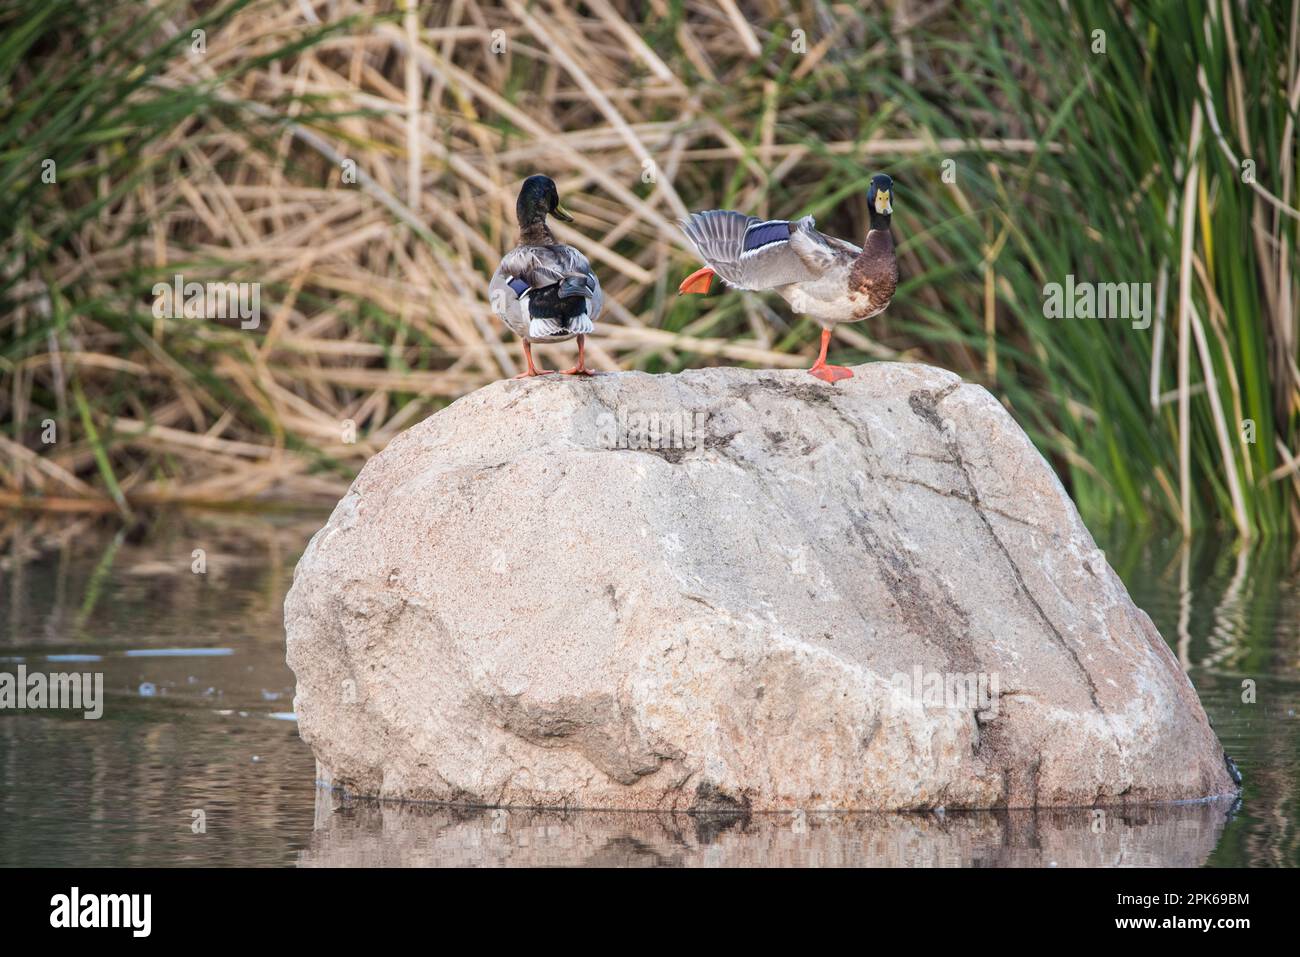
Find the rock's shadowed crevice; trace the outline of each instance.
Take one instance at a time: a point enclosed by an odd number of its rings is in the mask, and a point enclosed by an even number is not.
[[[938,405],[957,389],[957,384],[936,393],[919,390],[909,394],[909,407],[920,417],[940,433],[954,465],[958,468],[966,486],[965,500],[971,504],[983,527],[1010,570],[1019,592],[1029,604],[1059,647],[1070,657],[1081,680],[1085,684],[1091,702],[1110,727],[1111,723],[1109,714],[1101,702],[1095,681],[1076,650],[1046,613],[1024,580],[1023,572],[989,519],[962,453],[960,445],[952,429],[946,429],[938,413]],[[1116,753],[1123,759],[1124,749],[1118,735],[1112,733]]]

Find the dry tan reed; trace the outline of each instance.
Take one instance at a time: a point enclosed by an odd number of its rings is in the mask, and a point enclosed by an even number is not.
[[[1220,4],[1198,4],[1198,29],[1218,45],[1193,74],[1177,68],[1188,20],[1169,4],[1107,9],[1112,51],[1096,58],[1073,20],[1048,0],[1029,5],[807,0],[259,0],[209,30],[203,52],[177,53],[131,99],[202,89],[211,103],[143,141],[126,182],[115,137],[95,139],[64,186],[64,207],[97,210],[32,270],[22,258],[33,224],[20,223],[0,252],[19,309],[0,318],[0,335],[38,339],[0,355],[0,409],[9,420],[0,449],[0,505],[123,510],[160,502],[333,501],[362,463],[400,431],[457,397],[520,370],[519,348],[489,309],[485,280],[515,238],[514,199],[524,176],[549,173],[578,220],[554,231],[590,256],[608,296],[589,355],[596,368],[664,371],[720,363],[797,369],[811,359],[817,332],[771,298],[746,294],[677,299],[675,283],[695,267],[675,221],[690,209],[724,205],[766,217],[814,213],[826,231],[853,238],[866,228],[861,185],[875,168],[902,174],[895,227],[904,282],[888,314],[835,332],[843,358],[919,359],[948,367],[993,390],[1048,455],[1087,514],[1169,515],[1187,529],[1226,519],[1239,534],[1300,523],[1295,235],[1295,107],[1300,95],[1300,5],[1266,29]],[[1087,270],[1095,277],[1154,281],[1157,303],[1151,333],[1047,320],[1041,298],[1044,285]],[[260,283],[262,317],[254,330],[231,320],[152,317],[152,284],[180,274],[188,281]],[[186,38],[208,2],[146,0],[165,15],[142,46]],[[570,343],[537,350],[550,367],[572,361]],[[1280,81],[1279,95],[1254,93],[1258,66]],[[1259,176],[1239,190],[1238,162],[1259,159]],[[1128,84],[1139,80],[1164,92],[1139,105]],[[74,58],[76,38],[61,38],[51,56]],[[1264,432],[1252,447],[1239,438],[1246,421]],[[963,179],[940,179],[940,164],[956,162]],[[55,443],[41,439],[47,419],[58,425]]]
[[[484,290],[487,273],[514,240],[513,203],[520,179],[539,170],[554,177],[579,222],[555,227],[559,237],[586,250],[601,275],[610,303],[590,352],[596,368],[661,367],[720,362],[796,368],[807,360],[774,344],[780,320],[758,300],[744,302],[754,338],[737,341],[710,334],[718,319],[709,309],[677,330],[664,328],[675,275],[689,266],[676,221],[688,208],[673,184],[711,180],[721,164],[746,171],[735,202],[744,209],[797,166],[817,166],[805,144],[780,142],[769,114],[757,150],[697,112],[695,94],[647,42],[647,23],[666,13],[666,2],[548,2],[365,4],[342,0],[258,3],[207,38],[205,55],[179,57],[155,84],[179,86],[214,80],[321,23],[360,18],[342,34],[217,88],[220,99],[242,105],[239,124],[215,112],[189,117],[139,159],[159,167],[117,206],[87,225],[50,280],[55,287],[117,275],[132,262],[159,276],[182,272],[186,280],[261,282],[262,326],[245,331],[228,322],[158,318],[147,336],[132,339],[84,315],[71,315],[67,336],[9,371],[14,414],[22,418],[32,403],[21,394],[40,384],[59,394],[66,439],[36,453],[6,440],[1,504],[110,508],[95,478],[96,458],[67,382],[71,376],[85,391],[122,391],[119,413],[95,421],[126,507],[164,501],[228,501],[267,497],[326,501],[340,493],[354,469],[398,432],[446,401],[519,370],[517,347],[490,311]],[[689,2],[676,38],[700,74],[744,83],[765,43],[797,17],[790,4],[768,3],[766,21],[748,21],[734,3]],[[222,398],[175,360],[177,336],[222,350],[213,372],[238,398]],[[832,62],[835,44],[860,35],[856,11],[808,4],[832,29],[804,67]],[[873,143],[827,141],[826,156],[933,150],[925,137],[896,137]],[[881,358],[899,355],[863,330],[847,329],[845,342]],[[191,10],[183,5],[165,22],[168,32],[182,31]],[[99,292],[121,307],[121,287],[106,280]],[[537,350],[551,363],[565,361],[565,345]],[[276,136],[270,152],[250,141],[257,132]],[[306,97],[316,115],[310,124],[295,119]],[[1010,141],[986,147],[1029,151],[1033,143]],[[344,164],[355,164],[356,182],[345,182]]]

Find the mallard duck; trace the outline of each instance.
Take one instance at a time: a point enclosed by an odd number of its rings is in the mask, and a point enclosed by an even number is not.
[[[536,369],[530,347],[533,342],[561,342],[577,337],[578,363],[561,374],[590,376],[594,373],[585,367],[585,339],[601,312],[604,300],[600,285],[586,257],[573,247],[559,243],[546,225],[548,214],[570,223],[574,218],[561,206],[555,182],[543,175],[532,175],[524,181],[515,206],[520,232],[517,244],[503,258],[489,284],[488,293],[493,310],[521,340],[527,369],[515,379],[549,374],[552,370]]]
[[[747,290],[773,289],[787,300],[794,312],[810,316],[823,327],[819,357],[808,372],[830,384],[853,375],[849,369],[825,363],[832,329],[837,323],[858,321],[877,315],[890,304],[898,282],[898,269],[890,227],[893,182],[887,174],[873,176],[867,196],[870,212],[870,226],[863,247],[817,232],[812,215],[794,221],[764,220],[733,211],[716,210],[694,213],[680,225],[705,265],[681,283],[678,294],[707,293],[715,273],[731,287]]]

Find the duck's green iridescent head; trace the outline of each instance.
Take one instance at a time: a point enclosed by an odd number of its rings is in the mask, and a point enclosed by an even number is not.
[[[545,222],[547,216],[552,214],[566,222],[573,222],[573,217],[560,205],[557,187],[553,180],[541,174],[528,177],[524,182],[517,200],[516,209],[518,223],[521,228]]]

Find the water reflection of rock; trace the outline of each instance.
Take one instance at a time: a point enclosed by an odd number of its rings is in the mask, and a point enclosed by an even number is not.
[[[1073,809],[896,814],[809,813],[805,814],[702,815],[644,812],[502,810],[350,800],[323,789],[317,795],[315,825],[310,845],[299,857],[300,866],[946,866],[1117,866],[1192,867],[1203,866],[1218,840],[1231,808],[1226,802],[1103,810]]]

